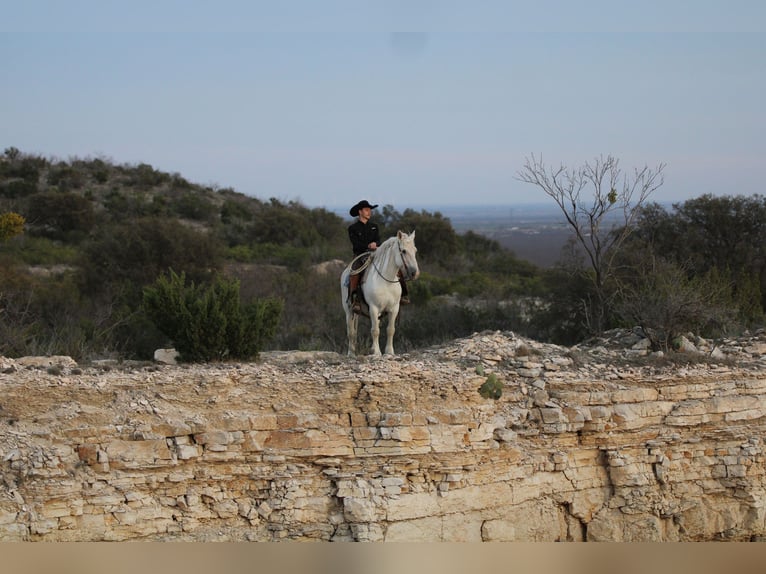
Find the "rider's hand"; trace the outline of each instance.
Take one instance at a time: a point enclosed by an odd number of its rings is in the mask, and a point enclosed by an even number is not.
[[[376,242],[372,242],[368,244],[368,249],[372,250],[376,250],[377,248],[377,244]]]

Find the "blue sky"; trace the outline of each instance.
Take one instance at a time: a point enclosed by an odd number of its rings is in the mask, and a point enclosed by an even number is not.
[[[390,1],[386,2],[132,1],[44,1],[4,2],[0,28],[0,150],[13,145],[23,151],[60,159],[102,157],[117,163],[147,163],[200,184],[227,187],[264,199],[298,200],[309,206],[349,206],[362,198],[399,207],[544,203],[547,196],[515,178],[529,154],[542,155],[546,163],[576,167],[599,156],[613,154],[624,171],[665,163],[665,182],[652,199],[669,203],[703,195],[763,194],[766,173],[766,3],[761,1],[515,2]]]

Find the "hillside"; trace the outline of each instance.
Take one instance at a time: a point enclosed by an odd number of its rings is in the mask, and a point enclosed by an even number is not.
[[[184,274],[189,284],[210,285],[218,276],[237,281],[242,304],[272,298],[284,303],[278,331],[263,350],[308,349],[341,352],[346,344],[336,275],[321,272],[331,261],[349,262],[350,248],[346,227],[351,220],[324,208],[311,208],[300,203],[250,197],[231,189],[196,185],[177,173],[166,173],[147,164],[120,165],[103,158],[73,158],[66,161],[26,154],[9,147],[0,158],[0,213],[20,214],[25,220],[22,233],[0,242],[0,260],[8,272],[0,278],[0,308],[5,320],[0,326],[0,353],[10,357],[31,354],[67,354],[81,360],[118,356],[127,359],[151,359],[154,349],[172,345],[161,326],[151,324],[142,307],[143,290],[171,271]],[[442,214],[383,206],[375,213],[384,239],[400,229],[418,229],[418,258],[424,273],[412,288],[415,304],[408,310],[399,329],[401,348],[411,349],[490,328],[524,328],[517,308],[497,311],[499,300],[539,293],[539,271],[489,239],[476,234],[459,234]],[[485,315],[476,314],[469,302],[478,298],[493,305]]]

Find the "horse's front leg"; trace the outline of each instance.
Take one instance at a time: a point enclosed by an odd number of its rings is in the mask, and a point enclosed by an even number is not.
[[[372,339],[371,351],[372,355],[377,357],[381,356],[381,352],[379,344],[380,328],[380,321],[379,317],[380,313],[379,309],[370,305],[369,310],[371,326],[371,341]]]
[[[385,354],[390,355],[394,355],[394,349],[393,344],[394,336],[396,325],[396,318],[398,314],[398,306],[388,313],[387,332],[387,341],[385,350]]]

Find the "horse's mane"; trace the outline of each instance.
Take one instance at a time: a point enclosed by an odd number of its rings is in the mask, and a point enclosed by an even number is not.
[[[375,265],[387,265],[390,258],[391,254],[396,252],[394,248],[398,241],[397,235],[393,235],[381,243],[376,250],[371,253],[370,262]]]
[[[380,246],[379,245],[378,250],[385,249],[389,249],[398,239],[396,235],[393,235],[382,242]]]
[[[398,240],[397,236],[393,235],[382,242],[375,251],[372,252],[372,259],[375,259],[381,261],[387,256]]]

